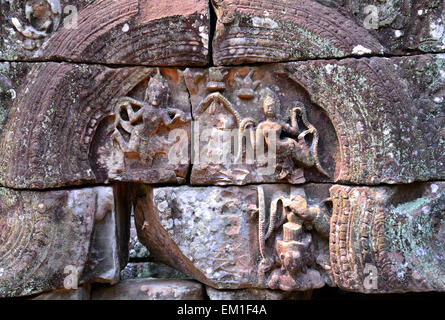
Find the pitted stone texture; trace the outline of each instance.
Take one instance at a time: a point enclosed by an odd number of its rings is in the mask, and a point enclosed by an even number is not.
[[[0,188],[0,244],[0,253],[2,257],[0,264],[0,296],[7,297],[28,295],[50,290],[62,289],[69,285],[74,285],[73,280],[76,275],[79,281],[87,261],[91,238],[94,228],[95,216],[103,213],[101,209],[102,204],[98,202],[98,195],[108,191],[108,186],[87,189],[40,192],[26,191],[14,191],[4,188]]]
[[[204,300],[204,290],[203,285],[194,281],[186,280],[154,279],[133,279],[123,281],[116,285],[108,287],[99,287],[93,289],[91,299],[94,300]]]
[[[211,300],[310,300],[313,291],[301,292],[286,292],[277,290],[259,289],[251,289],[229,290],[218,290],[207,286],[206,289],[207,294]]]
[[[26,78],[22,78],[19,88],[14,87],[16,98],[7,98],[7,104],[2,107],[2,117],[8,119],[1,130],[0,142],[2,153],[0,157],[0,184],[16,188],[45,188],[114,181],[132,181],[152,183],[184,183],[189,164],[188,143],[190,120],[190,109],[187,90],[180,70],[164,68],[119,68],[113,69],[96,65],[81,65],[62,63],[39,63],[33,65]],[[170,161],[170,152],[177,139],[185,149],[178,161]],[[16,67],[3,74],[13,78]],[[174,129],[179,133],[170,137]]]
[[[32,66],[28,63],[24,63],[2,62],[0,65],[0,136],[7,120],[8,114],[11,107],[14,101],[17,97],[17,95],[20,86],[29,71]]]
[[[404,186],[382,187],[360,187],[334,186],[330,189],[333,205],[330,240],[330,257],[333,276],[336,284],[342,289],[367,293],[381,293],[419,291],[445,291],[445,263],[444,259],[445,227],[445,182],[431,182]]]
[[[281,0],[214,0],[213,4],[217,15],[217,22],[214,41],[213,56],[215,63],[219,65],[286,61],[303,59],[326,58],[389,54],[403,54],[414,51],[421,52],[441,52],[445,47],[445,34],[443,30],[444,13],[442,1],[429,1],[399,0],[383,2],[377,0],[364,2],[357,0],[348,1],[302,0],[297,1]]]
[[[396,58],[369,58],[286,63],[249,67],[220,67],[207,70],[189,69],[185,71],[194,117],[191,184],[239,185],[251,183],[274,182],[302,183],[306,181],[317,182],[333,182],[351,184],[410,183],[416,181],[443,179],[445,175],[444,131],[443,124],[445,98],[443,90],[445,79],[445,59],[442,54]],[[276,166],[272,173],[260,174],[260,169],[266,169],[267,165],[258,165],[257,142],[252,149],[256,152],[251,165],[246,160],[248,142],[239,140],[243,136],[253,140],[273,124],[278,129],[268,130],[278,132]],[[263,110],[270,97],[277,102],[276,117],[267,116]],[[306,109],[307,126],[301,113],[296,116],[291,113],[302,106]],[[237,145],[221,135],[234,132]],[[241,145],[242,159],[238,161],[236,155]],[[297,137],[306,133],[304,140]]]
[[[153,188],[141,186],[136,190],[135,217],[140,241],[147,246],[154,258],[172,266],[195,279],[218,289],[258,288],[271,288],[289,291],[302,291],[322,287],[329,279],[329,264],[327,240],[317,231],[308,232],[313,226],[309,223],[301,227],[300,234],[305,239],[292,242],[281,241],[283,246],[289,245],[288,249],[292,257],[302,256],[296,263],[302,268],[292,274],[287,274],[287,263],[291,263],[293,258],[284,263],[278,255],[276,245],[283,237],[281,224],[277,221],[287,218],[278,198],[290,198],[294,195],[299,195],[308,199],[308,207],[319,206],[328,195],[329,185],[309,185],[299,188],[282,185],[264,185],[264,198],[259,197],[258,186],[232,187],[175,187]],[[268,261],[273,261],[269,269],[261,269],[260,262],[263,254]],[[271,221],[267,228],[258,224],[261,219]],[[268,239],[264,238],[268,229],[270,234]],[[275,214],[271,213],[274,207],[275,202]],[[280,265],[284,266],[280,272]]]
[[[62,0],[42,0],[30,1],[2,1],[0,19],[2,40],[0,44],[0,58],[9,60],[20,59],[59,59],[80,62],[90,62],[116,64],[136,64],[174,66],[206,65],[208,61],[209,10],[207,0],[176,0],[172,1],[138,0],[78,0],[74,1]]]
[[[4,151],[0,156],[0,185],[16,188],[46,188],[91,183],[119,181],[153,183],[184,183],[192,161],[191,183],[196,184],[240,185],[249,183],[282,182],[295,184],[305,182],[332,182],[350,184],[406,183],[444,179],[445,173],[443,116],[445,101],[443,90],[445,69],[444,55],[439,54],[396,58],[369,58],[285,63],[256,67],[189,69],[184,72],[170,68],[108,68],[96,65],[78,65],[62,63],[2,64],[2,93],[0,146]],[[196,126],[219,132],[223,129],[233,129],[235,133],[261,132],[260,128],[269,130],[263,108],[271,99],[280,105],[276,120],[270,121],[284,133],[281,152],[272,174],[260,174],[256,165],[248,164],[214,164],[195,162],[196,152],[219,155],[221,148],[207,137],[195,135],[191,128],[191,106]],[[306,125],[301,111],[301,105],[306,111]],[[194,151],[191,159],[190,144]],[[294,118],[299,126],[293,125]]]

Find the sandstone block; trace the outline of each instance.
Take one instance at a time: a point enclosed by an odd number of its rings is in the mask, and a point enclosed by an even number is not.
[[[97,203],[99,196],[110,191],[108,187],[98,187],[85,189],[41,192],[27,191],[15,191],[4,188],[0,188],[0,221],[1,231],[0,251],[2,258],[0,262],[0,296],[5,297],[28,295],[50,290],[74,288],[81,283],[80,278],[85,269],[89,254],[90,240],[94,230],[96,216],[108,214],[107,203]]]
[[[191,183],[210,185],[240,185],[252,183],[281,182],[296,184],[307,182],[333,182],[351,184],[410,183],[416,181],[443,179],[445,172],[443,119],[445,100],[443,92],[445,68],[443,55],[424,55],[420,56],[397,58],[371,58],[335,60],[324,60],[255,66],[211,68],[207,70],[189,69],[185,72],[186,83],[189,89],[194,121],[192,130],[193,140]]]
[[[307,185],[303,187],[292,187],[288,185],[265,185],[259,187],[255,186],[233,187],[175,187],[151,188],[143,185],[136,191],[135,217],[140,241],[145,244],[154,258],[171,266],[199,281],[218,289],[267,288],[289,291],[303,291],[322,287],[326,282],[330,282],[328,273],[329,267],[327,241],[329,229],[321,223],[316,222],[315,217],[325,217],[327,208],[324,201],[328,194],[329,185]],[[276,246],[278,242],[287,242],[282,239],[282,225],[287,220],[305,226],[301,236],[291,240],[297,245],[282,251]]]
[[[332,272],[336,285],[342,289],[368,293],[439,291],[445,291],[445,265],[444,261],[445,225],[445,185],[442,181],[412,185],[388,187],[361,187],[333,186],[330,190],[333,203],[329,249]]]
[[[287,0],[214,0],[213,3],[217,18],[216,30],[213,45],[213,59],[217,65],[226,65],[324,58],[342,58],[354,56],[404,54],[413,52],[441,52],[445,47],[445,35],[443,31],[444,14],[442,1],[413,1],[396,0],[389,2],[376,1],[308,0],[291,1]]]
[[[164,68],[109,68],[97,65],[81,65],[62,63],[25,64],[31,70],[22,78],[18,87],[11,85],[11,89],[15,90],[15,97],[6,97],[2,111],[4,122],[0,139],[2,153],[0,157],[0,184],[16,188],[49,188],[62,186],[115,181],[129,181],[153,183],[184,183],[189,161],[188,141],[190,122],[190,109],[187,90],[180,70]],[[6,78],[10,73],[15,85],[14,73],[21,72],[21,64],[14,64],[3,74]]]
[[[208,2],[203,0],[175,0],[171,1],[139,0],[98,0],[94,1],[78,0],[44,0],[30,1],[20,0],[18,1],[2,1],[0,13],[1,36],[0,49],[0,59],[9,60],[57,60],[114,64],[140,64],[154,66],[201,66],[208,64],[209,20]]]

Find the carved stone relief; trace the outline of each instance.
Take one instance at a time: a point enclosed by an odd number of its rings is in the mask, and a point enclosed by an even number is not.
[[[0,298],[53,292],[40,298],[61,297],[77,299],[91,299],[132,298],[136,299],[271,298],[308,298],[314,289],[327,285],[362,293],[383,293],[445,291],[444,228],[445,170],[445,56],[444,1],[272,0],[161,0],[25,0],[0,2],[0,286]],[[74,283],[68,273],[76,272],[79,288],[66,288]],[[147,272],[147,263],[169,267]],[[148,275],[172,277],[167,280],[142,279]],[[134,222],[129,246],[131,218]],[[141,251],[127,254],[137,246]]]
[[[118,248],[115,234],[107,234],[102,231],[98,221],[102,219],[114,219],[115,212],[112,187],[97,187],[84,189],[42,192],[34,191],[15,191],[0,187],[0,254],[2,258],[0,262],[0,297],[8,297],[28,295],[48,290],[63,289],[75,289],[77,285],[81,285],[83,272],[93,278],[99,277],[106,282],[116,281],[103,271],[111,270],[117,267],[108,265],[110,257],[96,261],[95,266],[87,271],[86,265],[91,264],[92,253],[88,251],[92,242],[91,247],[101,251],[106,248],[98,242],[96,238],[107,237],[111,240],[107,244],[108,249],[114,251],[114,258],[120,258],[121,252]],[[94,232],[95,238],[91,238]]]
[[[238,184],[286,181],[294,184],[303,183],[305,179],[305,169],[310,170],[312,174],[320,180],[328,180],[333,173],[333,155],[336,151],[335,133],[325,113],[317,106],[312,103],[302,88],[289,78],[280,65],[249,68],[211,68],[207,71],[189,69],[185,71],[186,82],[191,94],[194,121],[193,136],[193,149],[191,183],[196,184]],[[333,145],[325,146],[325,141],[332,141]],[[321,143],[320,135],[326,139]]]
[[[208,0],[175,0],[171,1],[139,0],[116,1],[112,0],[18,0],[18,1],[1,1],[0,19],[2,40],[0,42],[0,59],[56,59],[64,61],[90,62],[117,64],[138,64],[168,66],[200,66],[208,63],[209,23],[209,15]]]
[[[191,166],[191,184],[241,185],[251,183],[288,182],[294,184],[306,182],[330,182],[352,184],[409,183],[428,180],[441,179],[445,176],[443,147],[444,135],[442,123],[445,99],[443,90],[445,66],[441,55],[426,55],[391,59],[371,58],[287,63],[249,67],[176,70],[171,68],[109,68],[101,66],[60,63],[41,63],[4,68],[3,77],[1,148],[7,152],[0,154],[0,184],[16,188],[45,188],[90,183],[116,181],[183,183]],[[166,119],[148,149],[140,121],[143,111],[151,104],[150,97],[144,98],[147,89],[166,97],[156,109],[165,109],[171,120]],[[168,89],[150,89],[149,82],[158,72],[162,78],[159,83],[168,83]],[[274,145],[265,133],[280,133]],[[269,147],[275,147],[276,154],[267,152]],[[411,77],[411,70],[416,70],[417,77]],[[173,109],[182,110],[176,117]],[[257,157],[262,148],[264,157]],[[149,163],[155,153],[158,158]]]
[[[261,185],[263,186],[225,187],[179,187],[151,188],[143,185],[136,190],[135,217],[139,237],[141,241],[157,259],[178,269],[196,279],[213,287],[231,289],[245,287],[279,289],[287,291],[304,290],[322,287],[326,282],[331,283],[329,276],[328,234],[329,210],[325,203],[328,193],[329,185],[307,185],[303,187],[291,187],[287,185]]]
[[[1,148],[6,151],[0,155],[0,179],[2,184],[19,188],[45,188],[88,183],[107,182],[111,180],[140,181],[149,183],[164,182],[183,182],[188,169],[189,155],[188,146],[189,142],[190,110],[188,95],[181,72],[175,69],[134,67],[113,69],[95,65],[80,65],[61,63],[42,63],[33,66],[16,90],[16,98],[7,100],[6,109],[7,121],[2,129]],[[158,144],[158,149],[146,146],[143,152],[157,153],[152,164],[143,161],[122,149],[129,147],[124,144],[125,139],[140,128],[144,110],[148,110],[151,104],[150,100],[160,93],[162,100],[158,108],[165,117],[170,110],[177,109],[178,115],[169,120],[165,119],[169,126],[160,125],[155,134],[143,134],[153,136],[163,142],[170,139],[171,144]],[[129,101],[145,106],[133,124],[124,125],[130,132],[123,130],[122,125],[129,115],[124,112],[135,112],[137,105],[132,105]],[[156,85],[154,81],[148,86],[150,78],[157,74],[164,79]],[[120,129],[121,139],[113,137],[116,128]],[[149,126],[151,122],[146,119],[141,124]],[[164,89],[158,91],[159,83],[163,83]],[[25,129],[18,131],[14,129],[18,126]],[[179,150],[169,147],[173,143]],[[21,108],[26,104],[30,109]],[[148,98],[144,97],[148,88]],[[169,162],[169,152],[173,154]],[[12,164],[22,162],[17,166]],[[137,138],[133,135],[133,141]]]
[[[414,186],[380,187],[361,187],[334,186],[330,189],[333,205],[329,247],[332,272],[336,285],[343,289],[369,293],[374,292],[445,291],[445,266],[443,252],[443,246],[445,242],[445,205],[444,182],[418,184]]]
[[[113,101],[112,114],[109,119],[104,119],[104,126],[98,131],[96,139],[93,143],[93,149],[89,156],[96,161],[96,176],[104,176],[105,180],[132,181],[152,183],[170,182],[177,183],[184,183],[189,165],[190,109],[187,95],[181,72],[174,69],[162,69],[166,76],[162,74],[160,69],[150,69],[141,83],[136,85],[130,95],[139,95],[144,98],[137,98],[129,96],[120,97]]]
[[[391,54],[390,55],[414,52],[441,52],[445,47],[445,34],[442,27],[444,18],[443,1],[420,0],[416,1],[403,0],[385,1],[373,0],[369,1],[349,0],[302,0],[298,1],[278,0],[214,0],[213,4],[217,17],[213,56],[216,65],[229,65],[262,62],[271,62],[321,58],[341,58],[355,56]]]
[[[385,187],[356,187],[322,184],[306,184],[300,187],[279,184],[237,187],[177,187],[153,188],[141,186],[136,189],[135,215],[139,238],[159,260],[177,268],[186,274],[212,287],[219,289],[258,288],[278,289],[285,291],[303,291],[328,285],[351,291],[382,293],[416,291],[445,291],[443,280],[443,202],[444,198],[442,183],[423,183],[414,185]]]
[[[16,32],[20,34],[22,40],[17,40],[18,44],[23,46],[24,50],[32,51],[37,50],[42,45],[44,41],[48,39],[52,32],[57,30],[61,21],[62,11],[60,0],[49,0],[39,1],[33,0],[35,1],[26,1],[24,11],[25,13],[26,21],[21,21],[17,16],[10,17],[10,21]]]

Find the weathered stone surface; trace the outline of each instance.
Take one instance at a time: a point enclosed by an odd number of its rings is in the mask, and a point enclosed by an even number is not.
[[[192,161],[191,183],[195,184],[238,184],[280,182],[299,183],[308,182],[331,182],[355,184],[406,183],[417,181],[444,179],[445,175],[443,114],[445,102],[443,90],[445,69],[444,56],[439,54],[398,58],[371,58],[317,61],[234,68],[189,69],[184,72],[168,68],[110,68],[94,65],[75,65],[63,63],[3,64],[1,101],[0,146],[4,151],[0,156],[0,184],[16,188],[45,188],[97,182],[127,181],[150,183],[184,183]],[[280,132],[276,147],[276,168],[267,151],[265,161],[259,163],[258,153],[261,145],[256,141],[259,134]],[[227,152],[218,141],[224,133],[234,134],[233,151]],[[263,109],[265,105],[278,108],[276,120],[270,113],[266,118]],[[247,162],[248,150],[255,150],[253,164]],[[193,133],[191,127],[190,104],[193,110]],[[267,148],[272,147],[268,139],[263,139]],[[242,135],[249,138],[246,142],[239,142]],[[191,160],[189,143],[194,147]]]
[[[297,292],[288,292],[276,290],[260,289],[254,289],[226,290],[218,290],[208,286],[206,286],[206,290],[207,294],[211,300],[310,300],[313,291]]]
[[[342,289],[370,293],[421,291],[445,291],[445,246],[445,182],[433,182],[412,185],[388,187],[363,187],[333,186],[330,190],[333,203],[330,237],[330,257],[333,276],[336,284]]]
[[[75,0],[38,0],[30,1],[20,0],[18,1],[2,1],[0,13],[0,33],[2,37],[0,44],[0,59],[12,60],[17,59],[60,59],[81,62],[90,62],[116,64],[139,64],[165,66],[206,65],[208,61],[209,10],[207,0],[175,0],[171,1],[139,0]]]
[[[30,64],[26,63],[18,63],[2,62],[0,65],[0,134],[1,134],[7,118],[9,110],[13,102],[17,96],[17,91],[21,83],[26,76],[30,68]]]
[[[325,199],[329,196],[328,192],[329,184],[322,185],[306,185],[302,187],[292,187],[288,185],[275,185],[232,187],[175,187],[153,188],[140,185],[136,191],[135,216],[139,239],[150,251],[153,257],[210,286],[221,289],[252,288],[268,288],[289,291],[303,291],[321,287],[330,280],[328,275],[329,263],[327,240],[329,229]]]
[[[276,182],[302,183],[311,179],[322,181],[332,180],[335,167],[334,157],[338,154],[338,146],[334,128],[323,110],[311,102],[311,98],[292,78],[292,73],[287,71],[284,65],[277,64],[257,67],[189,69],[185,73],[186,82],[190,92],[194,120],[193,133],[193,147],[191,184],[214,184],[219,185]]]
[[[7,118],[0,137],[0,147],[3,151],[0,157],[0,184],[17,188],[44,188],[91,183],[115,181],[137,181],[151,183],[184,183],[189,164],[188,143],[190,120],[190,107],[187,92],[181,71],[167,68],[108,68],[96,65],[80,65],[61,63],[40,63],[34,65],[15,91],[17,96],[3,107],[3,118]],[[186,150],[170,162],[170,151],[175,151],[172,145],[178,143]]]
[[[166,265],[161,263],[151,262],[140,262],[138,263],[130,263],[121,271],[120,278],[122,280],[132,279],[139,278],[150,278],[173,279],[187,279],[188,277],[182,273]]]
[[[177,279],[173,280],[165,279],[135,279],[131,280],[125,280],[116,285],[109,287],[93,288],[91,299],[94,300],[202,300],[204,290],[203,285],[197,282],[188,280],[181,280]]]
[[[443,179],[445,175],[444,130],[443,120],[445,109],[445,102],[443,89],[445,81],[445,59],[443,55],[425,55],[412,57],[394,58],[348,59],[340,61],[319,61],[308,63],[297,63],[288,65],[293,78],[297,79],[310,95],[313,102],[319,105],[327,112],[337,134],[340,152],[336,168],[335,181],[342,183],[373,184],[384,183],[410,183],[414,181],[436,180]]]
[[[440,179],[445,178],[444,128],[443,123],[445,100],[443,89],[445,80],[445,57],[439,54],[397,58],[371,58],[298,62],[238,68],[220,67],[207,70],[189,69],[185,71],[186,82],[190,92],[194,118],[193,137],[193,147],[191,184],[215,184],[219,185],[276,182],[302,183],[306,181],[321,182],[331,181],[352,184],[409,183],[416,181]],[[270,172],[266,170],[273,161],[266,151],[266,161],[260,162],[261,140],[269,148],[274,145],[261,136],[275,132],[278,137],[276,144],[276,166]],[[275,115],[262,109],[275,105]],[[251,163],[247,162],[248,150],[252,150]],[[230,141],[232,132],[236,143]],[[248,137],[244,143],[242,137]]]
[[[213,3],[217,17],[215,36],[213,43],[213,60],[218,65],[228,65],[259,62],[272,62],[302,59],[345,57],[366,55],[397,54],[416,52],[442,52],[445,48],[445,35],[443,27],[445,17],[443,1],[413,0],[378,1],[310,0],[291,1],[287,0],[214,0]]]
[[[131,207],[130,193],[128,192],[128,188],[125,183],[115,183],[113,186],[115,200],[116,222],[117,244],[119,255],[118,254],[120,270],[121,270],[126,266],[128,262],[130,257],[129,253],[130,241],[130,231],[132,218],[131,215],[132,210]]]
[[[87,189],[40,192],[28,191],[15,191],[0,187],[0,257],[0,296],[5,297],[28,295],[45,291],[65,288],[74,285],[84,270],[94,226],[95,217],[105,214],[103,204],[97,202],[99,195],[107,191],[108,187],[97,187]]]
[[[46,293],[41,294],[31,299],[34,300],[90,300],[90,286],[82,286],[75,290],[57,290]]]
[[[113,193],[112,188],[104,187],[98,191],[97,198],[98,208],[95,217],[95,223],[90,246],[88,259],[81,279],[86,282],[94,282],[117,283],[120,278],[120,271],[125,265],[128,259],[128,237],[125,233],[126,226],[128,226],[129,215],[125,217],[128,212],[115,209]],[[126,248],[120,243],[127,244]]]

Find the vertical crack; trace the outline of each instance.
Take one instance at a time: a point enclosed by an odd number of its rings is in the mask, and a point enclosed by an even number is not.
[[[213,0],[209,0],[209,13],[210,17],[209,26],[209,43],[208,47],[209,61],[209,65],[210,67],[214,66],[213,55],[213,41],[215,33],[217,20],[215,9],[216,4],[213,3]]]
[[[187,83],[185,80],[185,85],[188,96],[188,99],[190,107],[191,124],[190,131],[190,135],[188,138],[190,139],[189,162],[185,180],[186,180],[185,184],[190,186],[191,182],[191,176],[193,165],[192,160],[194,155],[193,152],[193,122],[194,124],[193,107],[191,97],[191,93]],[[210,64],[211,62],[213,65],[211,50],[209,49]],[[211,48],[212,46],[210,42],[209,43],[209,48]],[[209,36],[210,38],[210,34],[209,32]]]

